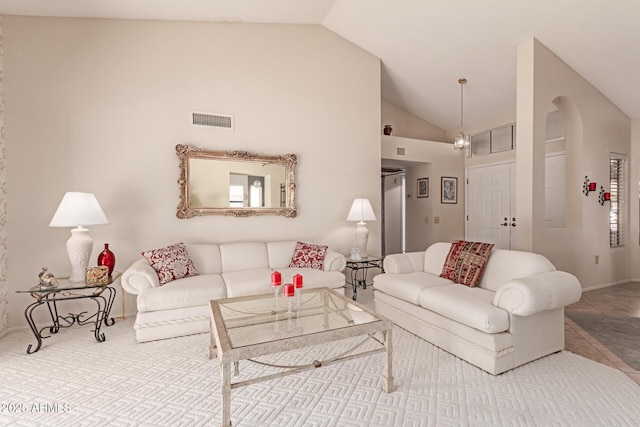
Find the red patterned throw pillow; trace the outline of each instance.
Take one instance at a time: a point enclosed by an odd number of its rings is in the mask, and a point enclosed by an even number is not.
[[[310,244],[301,242],[297,242],[289,267],[306,268],[310,268],[322,270],[326,253],[329,246]]]
[[[456,240],[452,244],[446,259],[440,276],[461,284],[471,287],[475,287],[479,283],[481,276],[494,245],[490,243],[472,242]]]
[[[150,264],[158,274],[160,286],[171,281],[186,277],[199,275],[183,243],[179,243],[174,245],[163,248],[140,252],[141,254]]]

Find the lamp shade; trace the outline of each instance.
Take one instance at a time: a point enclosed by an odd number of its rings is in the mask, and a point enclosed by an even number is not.
[[[360,198],[355,199],[353,203],[347,218],[347,221],[358,221],[362,222],[367,221],[375,221],[376,219],[375,215],[370,202],[368,199]]]
[[[94,194],[81,192],[67,192],[60,203],[49,225],[51,227],[71,227],[92,225],[105,224],[109,223]]]

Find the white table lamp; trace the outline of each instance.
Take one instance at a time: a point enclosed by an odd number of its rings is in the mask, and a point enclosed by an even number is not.
[[[356,241],[356,245],[360,251],[360,256],[365,259],[368,255],[366,251],[366,247],[368,242],[368,238],[369,232],[364,221],[375,221],[376,219],[375,215],[370,202],[368,199],[355,199],[347,218],[348,221],[358,221],[355,231]]]
[[[69,259],[71,264],[72,270],[69,280],[72,282],[85,282],[85,273],[93,247],[93,241],[89,234],[89,230],[82,226],[90,225],[107,224],[108,221],[97,200],[93,193],[73,192],[67,192],[60,203],[49,225],[51,227],[76,227],[71,230],[71,236],[66,244]]]

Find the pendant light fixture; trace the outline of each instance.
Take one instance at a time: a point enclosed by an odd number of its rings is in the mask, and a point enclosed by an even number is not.
[[[455,150],[461,150],[464,148],[470,148],[470,136],[464,133],[463,122],[463,87],[467,82],[467,78],[461,78],[457,80],[460,85],[460,133],[455,136],[453,145]]]

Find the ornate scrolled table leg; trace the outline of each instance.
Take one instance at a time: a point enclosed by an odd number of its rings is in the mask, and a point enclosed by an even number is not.
[[[106,324],[106,313],[108,303],[106,299],[102,295],[98,295],[90,298],[97,303],[98,307],[96,314],[95,320],[95,324],[94,335],[98,342],[104,342],[106,339],[105,334],[100,332],[100,328],[103,322]]]
[[[107,303],[105,308],[104,321],[105,326],[111,326],[115,324],[115,319],[109,316],[117,293],[116,289],[108,285],[105,289],[109,292],[107,299]]]
[[[25,310],[25,316],[28,323],[37,340],[37,344],[36,348],[32,351],[32,344],[29,344],[27,348],[27,354],[32,354],[36,352],[41,348],[42,344],[43,337],[42,337],[40,332],[37,328],[33,319],[32,312],[33,314],[34,309],[40,305],[45,304],[39,300],[34,302],[28,306]]]

